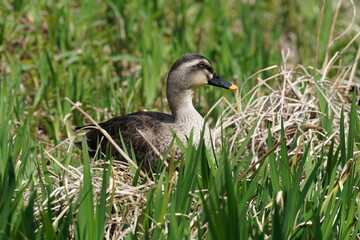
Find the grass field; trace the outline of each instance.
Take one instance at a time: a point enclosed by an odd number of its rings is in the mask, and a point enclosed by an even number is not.
[[[192,0],[167,1],[83,0],[72,1],[36,0],[3,0],[0,6],[0,239],[138,239],[360,239],[360,145],[359,98],[356,89],[360,88],[360,6],[356,0],[317,1],[307,0],[236,1]],[[67,97],[97,121],[141,110],[168,112],[165,90],[167,72],[173,62],[182,54],[196,52],[208,57],[221,77],[240,86],[237,92],[209,87],[199,88],[194,99],[195,106],[203,116],[207,114],[216,145],[208,150],[203,143],[195,150],[190,143],[181,159],[171,159],[169,167],[161,166],[152,178],[141,177],[136,169],[112,159],[92,160],[85,151],[73,148],[76,135],[73,129],[90,121],[64,98]]]

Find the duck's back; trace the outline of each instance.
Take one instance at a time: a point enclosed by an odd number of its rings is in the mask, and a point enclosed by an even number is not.
[[[121,141],[121,137],[130,155],[131,146],[133,149],[138,163],[143,160],[143,166],[145,169],[149,169],[149,165],[155,165],[155,163],[147,161],[155,161],[158,157],[157,153],[153,150],[154,145],[161,154],[167,147],[172,139],[171,133],[169,129],[169,124],[173,124],[174,120],[172,115],[156,112],[138,112],[127,115],[116,117],[105,122],[99,124],[114,140],[120,147],[124,147]],[[92,130],[93,125],[88,125],[76,128],[76,130],[86,129],[90,129],[85,136],[90,154],[94,154],[101,142],[100,151],[105,153],[108,146],[109,145],[107,140],[99,130],[94,128]],[[116,159],[123,160],[123,158],[115,149],[111,147],[111,153]],[[149,143],[150,141],[153,146],[152,147]]]

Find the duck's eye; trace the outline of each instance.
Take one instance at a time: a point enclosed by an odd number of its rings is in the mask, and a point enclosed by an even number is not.
[[[203,69],[207,68],[205,67],[207,66],[203,63],[199,63],[199,67]]]

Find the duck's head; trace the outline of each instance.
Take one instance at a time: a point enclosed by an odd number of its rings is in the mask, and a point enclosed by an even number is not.
[[[201,55],[197,54],[186,54],[178,59],[172,66],[168,75],[167,84],[168,90],[178,90],[176,91],[192,90],[200,86],[207,85],[211,85],[228,89],[232,90],[236,90],[237,86],[230,83],[226,81],[221,78],[215,73],[210,61]]]

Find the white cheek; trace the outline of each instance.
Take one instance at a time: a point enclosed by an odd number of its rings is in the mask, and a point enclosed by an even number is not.
[[[195,75],[194,78],[194,84],[196,87],[204,85],[207,85],[208,83],[208,75],[203,73],[199,73]]]
[[[208,85],[208,82],[211,78],[211,74],[207,73],[202,73],[201,76],[201,80],[202,84],[206,85],[207,83]]]
[[[208,80],[212,79],[213,78],[213,74],[212,73],[208,73]]]

